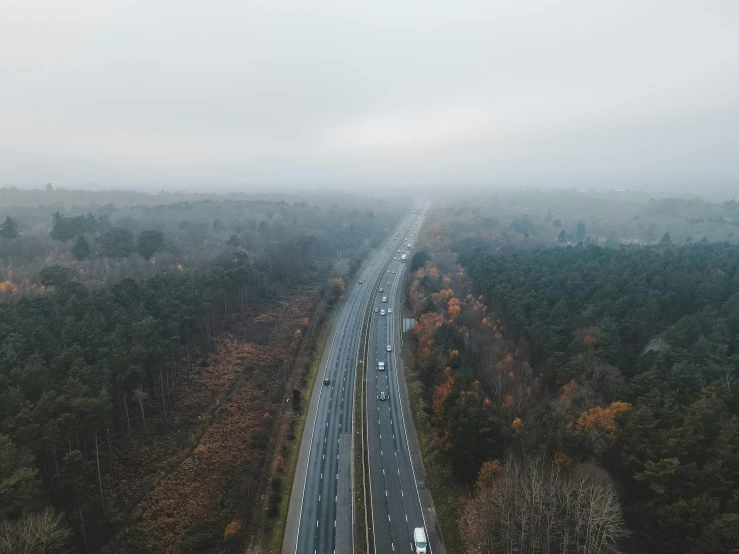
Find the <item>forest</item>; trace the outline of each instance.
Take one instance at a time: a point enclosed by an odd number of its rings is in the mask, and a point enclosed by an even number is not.
[[[173,204],[159,204],[162,195],[133,195],[136,204],[105,202],[117,195],[103,192],[86,194],[86,206],[64,205],[65,191],[5,191],[0,243],[0,552],[236,552],[274,518],[293,410],[285,410],[285,398],[292,399],[307,366],[321,321],[366,253],[383,239],[403,213],[403,205],[374,214],[363,198],[341,195],[180,198]],[[269,499],[261,513],[249,503],[261,496]],[[49,204],[32,204],[28,196],[53,199]]]
[[[44,191],[0,190],[0,299],[20,294],[28,296],[44,291],[46,287],[66,279],[92,287],[116,282],[126,277],[143,278],[168,273],[208,269],[215,265],[228,263],[235,255],[245,258],[273,283],[280,283],[286,271],[301,272],[301,266],[290,264],[293,253],[342,265],[361,248],[364,253],[389,221],[394,221],[400,211],[389,203],[378,201],[377,215],[355,197],[339,194],[330,195],[317,193],[305,196],[242,194],[221,197],[162,193],[154,195],[117,191],[85,192],[55,189]],[[346,267],[336,267],[338,272],[346,271]]]
[[[459,492],[459,524],[470,552],[561,552],[714,553],[737,552],[739,533],[739,246],[729,242],[656,240],[639,245],[622,234],[619,244],[599,244],[582,228],[582,236],[560,241],[554,221],[564,216],[555,210],[548,211],[544,198],[541,220],[499,210],[481,201],[472,208],[439,206],[419,234],[421,245],[411,261],[407,308],[418,319],[414,331],[417,364],[423,383],[423,401],[434,430],[434,444],[454,472]],[[537,223],[528,237],[518,227],[526,218]],[[619,224],[598,223],[608,233],[621,233]],[[546,241],[536,239],[548,219],[551,228]],[[587,230],[595,226],[584,215],[569,222],[588,220]],[[681,201],[659,201],[662,206],[681,205]],[[727,206],[705,204],[718,213]]]

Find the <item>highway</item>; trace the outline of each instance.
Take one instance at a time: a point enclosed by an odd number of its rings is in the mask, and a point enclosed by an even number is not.
[[[391,262],[382,283],[384,293],[378,293],[374,301],[368,349],[367,394],[366,398],[371,504],[376,554],[396,552],[407,553],[414,552],[412,539],[414,527],[423,527],[426,532],[429,553],[445,554],[429,491],[425,486],[425,477],[418,447],[403,376],[400,328],[400,291],[403,273],[410,262],[401,264],[401,255],[411,253],[405,246],[395,253],[398,259]],[[420,217],[415,223],[416,229],[405,243],[412,242],[421,223]],[[379,371],[377,362],[385,362],[385,371]],[[386,313],[389,307],[393,313]]]
[[[350,290],[344,304],[333,324],[309,406],[288,513],[282,552],[286,554],[316,554],[349,553],[354,551],[353,511],[353,448],[352,444],[354,387],[363,320],[369,302],[375,298],[377,281],[409,232],[413,218],[409,216],[393,232],[390,239],[372,256],[362,271],[357,283]],[[323,384],[323,379],[328,379],[330,384]],[[364,531],[356,534],[364,538]]]

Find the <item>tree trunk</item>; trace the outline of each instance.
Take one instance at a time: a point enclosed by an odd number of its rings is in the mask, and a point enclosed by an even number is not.
[[[94,437],[95,443],[96,461],[98,473],[98,478],[99,488],[101,500],[101,505],[104,510],[104,498],[102,484],[99,454],[98,434],[95,430]]]
[[[128,429],[128,433],[130,436],[131,432],[131,427],[129,413],[127,403],[127,396],[125,393],[123,397],[125,416],[126,414],[126,420]]]
[[[112,442],[110,434],[109,429],[106,429],[108,443],[109,451],[110,468],[111,478],[113,475],[113,465],[112,446]]]
[[[87,543],[85,527],[84,520],[81,508],[81,506],[78,501],[78,510],[80,518],[82,535],[83,539],[84,548],[86,553],[89,553],[89,551]]]
[[[162,397],[162,405],[164,422],[166,423],[167,419],[166,406],[166,400],[164,386],[164,381],[161,366],[161,364],[159,364],[160,381],[160,385]]]
[[[136,392],[137,394],[135,395],[140,407],[141,414],[142,418],[142,425],[145,437],[146,435],[146,431],[145,414],[143,404],[143,392],[141,392],[139,388]]]
[[[54,458],[55,462],[56,474],[58,477],[60,474],[60,470],[59,466],[57,453],[56,450],[56,446],[54,449]]]

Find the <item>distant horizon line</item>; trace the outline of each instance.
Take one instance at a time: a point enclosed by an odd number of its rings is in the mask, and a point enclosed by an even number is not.
[[[458,193],[462,190],[483,194],[526,192],[598,194],[620,194],[634,196],[667,198],[700,199],[714,202],[735,200],[736,196],[718,187],[714,189],[704,187],[700,194],[678,188],[672,189],[660,187],[653,190],[627,187],[542,187],[531,184],[501,185],[454,185],[454,193],[440,193],[440,189],[446,189],[450,185],[374,185],[368,190],[365,185],[359,191],[344,187],[327,185],[242,185],[238,187],[213,184],[201,186],[211,189],[207,191],[192,186],[178,187],[156,187],[158,190],[147,190],[146,185],[114,186],[107,187],[95,184],[63,185],[29,183],[22,184],[0,184],[0,191],[15,191],[47,193],[46,186],[51,185],[54,192],[98,193],[109,192],[134,193],[151,196],[164,195],[189,195],[222,196],[248,194],[292,194],[326,192],[363,196],[377,196],[377,193],[390,194],[395,197],[424,195],[424,192],[430,196],[447,196]]]

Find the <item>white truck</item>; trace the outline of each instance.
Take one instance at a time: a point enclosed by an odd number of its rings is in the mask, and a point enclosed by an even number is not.
[[[427,550],[427,543],[424,529],[422,527],[418,527],[414,529],[413,537],[414,551],[418,554],[426,554]]]

